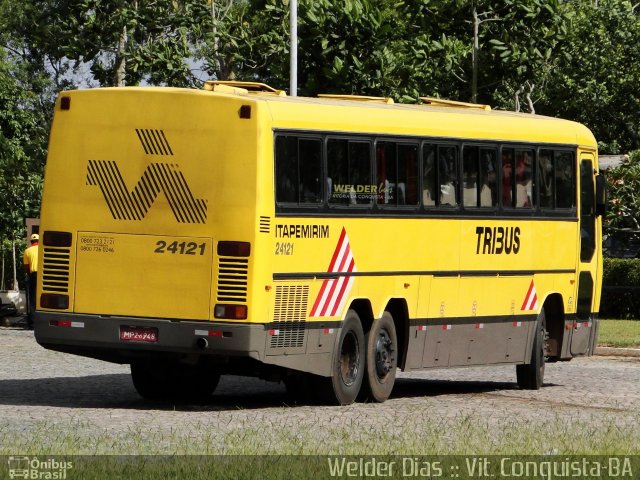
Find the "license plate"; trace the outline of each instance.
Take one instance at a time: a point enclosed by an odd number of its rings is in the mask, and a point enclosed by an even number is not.
[[[152,343],[158,341],[158,329],[154,327],[146,327],[124,326],[120,326],[120,340],[129,341],[149,342]]]

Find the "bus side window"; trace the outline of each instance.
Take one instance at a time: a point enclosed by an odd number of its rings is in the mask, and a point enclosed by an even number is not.
[[[438,146],[438,174],[440,189],[440,200],[439,205],[450,206],[458,206],[458,161],[457,148],[454,146]]]
[[[555,174],[556,196],[555,207],[561,209],[572,209],[575,205],[575,186],[576,182],[574,165],[575,165],[573,152],[563,151],[555,151]]]
[[[418,187],[417,183],[418,173],[418,146],[414,144],[399,144],[398,147],[398,205],[418,206]]]
[[[392,142],[378,142],[376,145],[376,203],[380,205],[395,205],[397,198],[397,160],[396,143]]]
[[[327,164],[328,176],[332,184],[329,187],[329,203],[334,204],[349,204],[350,201],[349,192],[347,192],[348,183],[348,161],[347,140],[337,139],[330,139],[327,143]]]
[[[297,173],[298,169],[297,146],[297,137],[285,136],[277,136],[275,148],[275,170],[276,192],[276,203],[297,203],[298,199],[298,184]]]
[[[350,184],[356,187],[356,195],[351,197],[351,203],[360,204],[371,204],[372,196],[371,192],[372,174],[371,147],[369,142],[353,141],[349,141],[349,176]]]
[[[510,148],[502,148],[501,167],[501,203],[503,208],[510,208],[514,206],[514,150]]]
[[[276,203],[305,204],[319,204],[323,200],[321,179],[322,175],[322,154],[321,150],[322,144],[319,139],[300,138],[293,136],[277,136],[275,148],[275,167]]]
[[[436,178],[436,164],[435,160],[436,156],[436,148],[434,145],[424,144],[422,150],[422,201],[424,206],[435,206],[437,197]]]
[[[369,142],[341,139],[329,139],[327,143],[327,172],[332,184],[329,199],[329,204],[340,205],[371,204],[372,175],[371,168],[371,151]]]
[[[465,146],[463,152],[463,204],[466,208],[473,207],[489,207],[496,206],[498,197],[497,186],[497,176],[496,153],[494,149],[471,146]]]
[[[299,203],[303,204],[317,204],[323,202],[322,185],[321,179],[322,177],[322,142],[318,139],[300,139],[298,147],[299,149],[299,160],[298,164],[300,192]]]
[[[553,156],[553,151],[544,149],[539,150],[538,165],[538,173],[539,197],[540,207],[543,209],[554,209],[555,187],[554,169]]]
[[[465,146],[463,149],[463,163],[462,167],[463,171],[462,181],[463,195],[463,207],[478,207],[478,163],[479,147],[473,146]]]
[[[497,176],[497,157],[495,149],[481,149],[480,152],[480,207],[495,207],[498,203]]]
[[[527,150],[516,150],[516,208],[529,208],[533,207],[533,194],[532,190],[533,186],[533,160],[534,156],[533,151]]]

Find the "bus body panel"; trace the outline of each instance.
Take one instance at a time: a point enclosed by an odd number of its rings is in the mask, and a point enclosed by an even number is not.
[[[553,297],[562,324],[553,356],[564,359],[594,351],[602,260],[598,250],[591,261],[580,263],[580,203],[563,215],[544,219],[533,210],[508,211],[416,208],[413,212],[324,207],[316,210],[281,210],[276,202],[275,136],[284,134],[328,138],[355,138],[368,142],[399,139],[406,143],[454,141],[461,149],[468,143],[559,146],[581,158],[582,147],[595,153],[595,139],[584,126],[560,120],[505,112],[475,112],[411,106],[391,107],[325,100],[233,95],[175,89],[127,88],[63,93],[72,102],[69,112],[56,107],[44,187],[41,231],[70,232],[70,246],[45,245],[41,269],[49,277],[38,285],[39,298],[49,294],[68,296],[68,308],[39,303],[35,338],[46,347],[124,363],[140,358],[205,358],[230,370],[243,358],[273,367],[330,376],[343,319],[350,308],[358,310],[366,330],[389,309],[396,313],[404,369],[530,362],[537,318],[547,299]],[[588,270],[594,279],[589,325],[579,324],[576,317],[579,275]],[[216,306],[232,307],[239,317],[217,316]],[[149,330],[156,341],[125,338]],[[62,261],[66,276],[55,269]],[[260,370],[253,364],[245,373]]]
[[[201,237],[182,237],[147,235],[110,234],[87,232],[78,232],[76,263],[75,313],[183,319],[208,319],[211,311],[212,239]]]
[[[67,111],[57,109],[51,133],[52,140],[46,170],[42,214],[46,230],[72,232],[73,244],[69,250],[69,312],[203,320],[213,319],[213,308],[220,285],[212,267],[226,261],[214,249],[217,242],[240,239],[253,244],[254,225],[232,219],[254,217],[256,205],[239,199],[256,197],[256,159],[258,144],[256,119],[239,119],[237,112],[241,104],[237,99],[203,98],[201,92],[174,91],[169,95],[153,89],[105,89],[64,93],[70,98],[71,108]],[[56,252],[44,245],[44,272],[56,273],[47,263],[47,251]],[[245,302],[253,293],[250,285],[245,281]],[[39,293],[46,292],[52,286],[44,282]]]

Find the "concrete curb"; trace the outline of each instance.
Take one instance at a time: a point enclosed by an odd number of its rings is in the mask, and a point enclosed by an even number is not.
[[[596,347],[595,351],[595,355],[604,356],[610,356],[633,357],[640,357],[640,348],[619,348],[602,346],[600,347]]]

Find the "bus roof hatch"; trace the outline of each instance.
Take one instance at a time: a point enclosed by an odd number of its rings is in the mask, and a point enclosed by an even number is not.
[[[422,104],[434,106],[460,108],[479,109],[488,111],[492,109],[489,105],[463,102],[448,100],[438,98],[428,97],[420,97]]]
[[[347,100],[365,102],[378,102],[388,104],[394,104],[394,99],[387,97],[365,96],[357,95],[335,94],[318,94],[318,98],[330,99]]]
[[[286,92],[283,90],[278,90],[265,84],[257,82],[250,82],[226,80],[218,80],[214,81],[206,81],[204,85],[205,90],[244,95],[249,94],[263,94],[279,96],[286,96]]]

